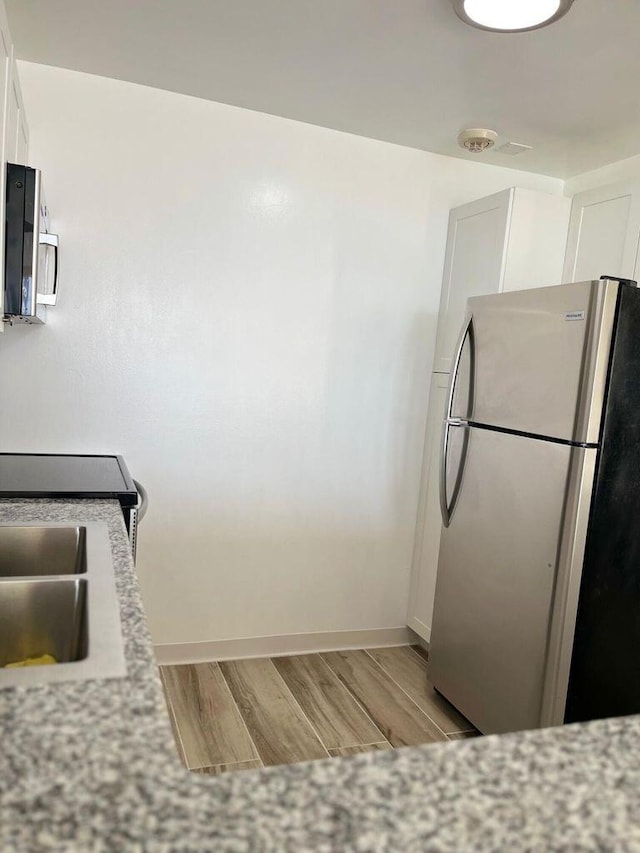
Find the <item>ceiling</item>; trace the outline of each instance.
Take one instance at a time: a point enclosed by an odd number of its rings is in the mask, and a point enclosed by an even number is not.
[[[576,0],[568,16],[548,28],[521,34],[494,34],[466,26],[454,14],[450,0],[55,0],[5,0],[18,58],[139,83],[427,150],[566,178],[640,152],[640,2],[636,0]],[[492,127],[499,133],[498,145],[507,139],[532,145],[534,150],[511,157],[493,149],[482,155],[469,155],[456,145],[457,131],[468,126]]]

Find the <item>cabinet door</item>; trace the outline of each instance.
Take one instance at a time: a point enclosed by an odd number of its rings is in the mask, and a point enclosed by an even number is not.
[[[12,63],[10,67],[9,79],[5,117],[4,138],[4,155],[5,162],[16,163],[19,115],[20,111],[20,101],[17,89],[17,77],[15,63]]]
[[[16,162],[20,164],[28,165],[29,132],[24,107],[22,104],[19,113],[19,117],[17,133]]]
[[[27,165],[28,147],[28,131],[23,101],[15,60],[11,60],[8,99],[6,114],[5,133],[5,161]]]
[[[563,278],[567,282],[597,279],[604,275],[632,278],[635,270],[638,239],[640,232],[640,181],[625,181],[576,194],[573,198]]]
[[[440,305],[434,370],[443,373],[450,373],[453,354],[464,316],[465,304],[468,297],[493,293],[501,290],[505,266],[508,227],[514,190],[510,189],[454,209],[450,213],[442,291]]]
[[[6,150],[5,133],[4,129],[6,125],[12,51],[11,40],[3,4],[0,2],[0,96],[2,107],[0,114],[2,118],[2,125],[0,131],[0,218],[4,223],[4,214],[6,173],[5,164],[7,159]],[[0,270],[4,271],[4,226],[0,235]],[[4,287],[0,286],[0,319],[3,314]],[[0,333],[4,331],[4,324],[0,321]]]
[[[560,284],[562,278],[571,206],[571,199],[565,197],[517,187],[514,193],[509,229],[507,256],[502,290],[505,292]]]
[[[412,571],[412,578],[408,617],[408,625],[428,642],[430,636],[441,529],[441,519],[439,495],[439,468],[443,426],[449,379],[447,374],[433,374],[430,395],[425,439],[424,462],[418,516],[417,532]]]

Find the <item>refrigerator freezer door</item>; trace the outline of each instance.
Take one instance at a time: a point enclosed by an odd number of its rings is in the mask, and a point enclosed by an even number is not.
[[[436,688],[485,734],[534,728],[540,725],[547,653],[563,515],[572,455],[584,451],[562,444],[471,427],[461,490],[450,526],[443,530],[439,559],[430,655],[430,677]]]
[[[528,290],[470,299],[468,304],[473,330],[473,410],[469,420],[479,424],[580,443],[596,443],[599,437],[600,419],[605,391],[610,345],[614,324],[619,283],[614,281],[593,281]],[[453,416],[465,416],[453,410]]]

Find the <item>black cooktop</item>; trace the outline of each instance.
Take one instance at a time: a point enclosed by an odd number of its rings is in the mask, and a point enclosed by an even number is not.
[[[117,455],[45,454],[0,453],[0,498],[117,498],[123,506],[136,506],[138,495],[123,458]]]

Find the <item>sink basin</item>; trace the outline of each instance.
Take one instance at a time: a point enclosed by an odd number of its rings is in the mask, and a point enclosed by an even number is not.
[[[108,528],[105,522],[66,523],[25,523],[19,526],[0,524],[0,687],[36,685],[62,681],[121,677],[127,674]],[[48,665],[5,668],[7,664],[43,656],[52,655],[58,663]]]
[[[0,583],[0,665],[50,654],[60,663],[85,659],[88,653],[87,620],[87,581],[83,579],[48,579],[35,581],[23,580]]]
[[[80,574],[86,572],[86,526],[0,526],[0,577],[13,577]]]

